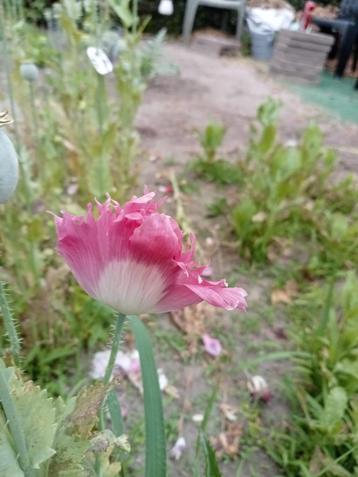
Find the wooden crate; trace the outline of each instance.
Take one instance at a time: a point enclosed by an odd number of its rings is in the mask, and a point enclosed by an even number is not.
[[[314,83],[319,82],[321,72],[328,54],[334,41],[334,37],[330,35],[318,33],[310,33],[286,30],[281,30],[276,41],[274,51],[273,57],[270,64],[270,71],[275,74],[295,80],[298,82],[310,82]]]

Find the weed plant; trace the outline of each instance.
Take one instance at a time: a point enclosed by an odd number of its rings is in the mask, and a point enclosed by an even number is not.
[[[209,181],[218,183],[224,185],[236,183],[239,181],[239,172],[236,166],[228,161],[218,157],[218,151],[222,144],[225,134],[225,128],[220,124],[211,121],[206,127],[204,131],[199,136],[200,144],[202,148],[202,152],[191,165],[191,169],[199,176]]]
[[[288,248],[294,248],[295,242],[302,245],[308,251],[305,264],[313,273],[320,273],[323,269],[332,271],[351,267],[358,263],[357,249],[354,245],[358,226],[356,205],[358,194],[358,190],[351,176],[337,181],[334,175],[336,170],[337,160],[334,151],[324,146],[322,133],[316,125],[309,125],[296,145],[285,145],[279,140],[277,122],[278,104],[271,99],[258,109],[257,124],[252,127],[251,140],[245,159],[239,163],[243,182],[238,195],[238,202],[232,213],[233,228],[238,238],[240,251],[256,261],[264,261],[279,248],[283,249],[286,240]]]
[[[208,208],[211,216],[225,214],[228,218],[237,241],[240,255],[256,263],[275,262],[281,259],[299,260],[302,268],[310,275],[317,276],[355,267],[358,263],[358,211],[357,207],[358,191],[355,179],[349,176],[339,180],[335,177],[337,159],[334,151],[324,146],[322,133],[317,125],[310,125],[304,130],[300,139],[296,144],[285,144],[280,140],[278,130],[278,118],[279,104],[271,98],[258,109],[256,122],[252,125],[249,145],[244,158],[234,163],[218,158],[218,150],[223,140],[224,128],[217,124],[209,124],[201,136],[202,154],[193,163],[192,168],[205,179],[222,184],[237,184],[237,193],[230,192],[230,202],[225,197],[219,198]]]
[[[290,420],[283,432],[273,433],[274,447],[270,446],[270,453],[285,471],[287,477],[337,477],[358,475],[358,449],[357,445],[358,415],[357,401],[358,385],[358,300],[357,296],[358,282],[356,274],[350,271],[345,278],[324,288],[316,287],[302,296],[292,305],[290,314],[293,320],[292,331],[292,339],[299,350],[304,353],[303,357],[296,361],[295,373],[285,384],[291,408]]]

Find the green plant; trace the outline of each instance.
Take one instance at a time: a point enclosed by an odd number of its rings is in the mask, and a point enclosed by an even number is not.
[[[108,393],[108,382],[92,385],[81,391],[76,398],[70,398],[66,402],[60,397],[55,400],[48,397],[47,392],[24,378],[19,368],[6,365],[4,360],[19,362],[20,341],[17,335],[16,325],[4,289],[4,285],[0,283],[0,310],[3,318],[11,353],[1,350],[0,367],[0,450],[2,457],[0,465],[1,475],[8,477],[12,476],[35,477],[74,475],[83,476],[91,474],[99,462],[102,470],[102,475],[110,477],[117,475],[121,468],[120,462],[111,460],[113,451],[117,448],[129,450],[123,431],[115,435],[109,430],[103,429],[99,432],[97,426],[97,416],[100,404]],[[114,407],[109,405],[110,410]]]
[[[358,262],[354,238],[357,232],[357,212],[355,204],[358,193],[352,177],[338,182],[333,177],[336,161],[333,151],[324,146],[322,134],[317,126],[311,125],[307,127],[297,145],[284,145],[279,140],[277,123],[278,103],[270,99],[257,110],[257,124],[253,125],[249,147],[245,160],[239,162],[237,166],[243,181],[238,192],[237,204],[232,211],[232,222],[241,253],[256,261],[264,261],[278,249],[278,254],[282,253],[285,241],[289,248],[293,249],[293,241],[301,240],[305,242],[308,254],[306,265],[313,273],[320,273],[324,267],[336,271],[343,267],[349,268]]]
[[[292,332],[292,337],[298,349],[305,354],[296,361],[296,376],[287,380],[287,391],[292,411],[286,428],[283,432],[274,435],[274,446],[271,450],[271,454],[282,467],[288,477],[335,477],[356,475],[358,468],[358,445],[357,438],[358,422],[357,403],[358,381],[357,365],[358,347],[358,302],[357,298],[358,282],[357,276],[352,272],[346,275],[344,282],[331,283],[325,291],[317,287],[303,296],[292,306],[291,313],[294,320]]]
[[[148,43],[142,41],[146,21],[142,23],[128,2],[103,2],[87,1],[79,9],[79,3],[73,0],[63,1],[46,12],[56,30],[45,34],[35,25],[27,22],[21,9],[14,10],[11,6],[23,6],[20,1],[1,4],[1,32],[7,46],[8,90],[14,95],[14,115],[21,106],[21,121],[14,119],[14,141],[19,159],[21,173],[16,195],[9,206],[0,208],[2,231],[0,242],[0,279],[11,283],[14,306],[23,328],[23,347],[26,352],[24,367],[29,376],[54,395],[62,394],[83,372],[82,360],[85,354],[99,344],[106,342],[111,315],[105,307],[95,304],[82,295],[59,264],[56,254],[49,245],[53,240],[53,223],[46,209],[58,210],[61,206],[80,212],[87,202],[89,194],[102,198],[108,193],[114,193],[122,200],[132,193],[136,178],[134,166],[138,153],[138,137],[133,123],[148,80],[156,74],[164,32]],[[99,75],[92,66],[86,54],[87,46],[104,45],[104,36],[113,26],[113,15],[123,26],[122,38],[115,34],[116,46],[120,46],[118,57],[114,58],[114,70],[111,79]],[[23,63],[31,60],[41,67],[38,81],[29,84],[20,74]],[[117,4],[121,6],[116,10],[111,8]]]
[[[218,150],[222,144],[225,133],[225,129],[223,125],[211,121],[206,127],[204,131],[200,135],[200,144],[202,148],[202,154],[198,156],[190,166],[195,173],[210,181],[216,182],[220,184],[231,184],[236,183],[240,180],[239,171],[235,165],[225,160],[218,157]]]
[[[202,475],[206,477],[222,477],[214,450],[209,440],[205,434],[212,410],[214,404],[216,400],[217,392],[215,388],[208,400],[203,420],[198,431],[196,442],[195,456],[194,475],[195,477],[199,477]]]
[[[125,436],[117,437],[109,430],[99,432],[95,430],[98,406],[104,394],[104,385],[96,385],[83,391],[76,399],[72,398],[66,404],[60,397],[55,400],[49,398],[46,392],[25,379],[12,367],[7,367],[0,359],[0,399],[1,405],[0,416],[1,438],[0,447],[2,458],[0,466],[1,473],[4,477],[21,476],[27,477],[66,476],[85,476],[92,472],[98,458],[101,460],[104,476],[110,477],[117,475],[121,468],[120,462],[111,462],[112,453],[116,449],[129,450]]]
[[[204,155],[205,160],[209,162],[214,162],[217,158],[217,150],[222,144],[224,137],[225,133],[225,129],[223,125],[216,123],[212,122],[207,125],[204,131],[200,136],[200,143],[203,149]]]

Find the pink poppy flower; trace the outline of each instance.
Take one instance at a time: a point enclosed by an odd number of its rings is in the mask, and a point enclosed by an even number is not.
[[[158,212],[160,204],[153,200],[155,193],[148,193],[141,197],[135,197],[123,206],[109,198],[103,204],[97,203],[97,213],[89,203],[85,216],[76,216],[64,211],[61,217],[55,216],[59,252],[63,257],[79,283],[88,294],[123,314],[159,313],[177,310],[189,305],[205,301],[213,305],[228,310],[246,310],[246,291],[239,287],[229,288],[224,279],[216,282],[206,280],[201,276],[206,267],[200,267],[194,262],[195,237],[191,236],[191,246],[187,250],[183,244],[183,235],[177,223],[172,217]]]

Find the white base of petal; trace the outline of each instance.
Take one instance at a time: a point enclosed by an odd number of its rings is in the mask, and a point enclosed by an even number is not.
[[[96,288],[96,298],[120,312],[127,315],[151,312],[162,297],[166,288],[165,280],[158,266],[154,265],[149,265],[128,260],[110,262],[103,271]]]

